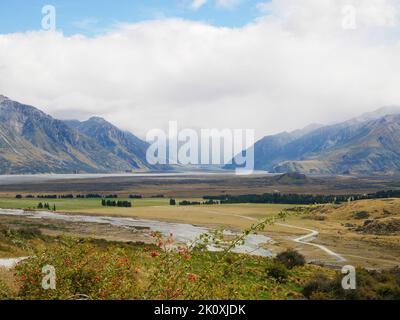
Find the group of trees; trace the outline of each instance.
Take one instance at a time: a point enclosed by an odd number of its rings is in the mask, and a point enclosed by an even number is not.
[[[386,198],[400,198],[400,190],[390,190],[388,191],[380,191],[375,193],[367,194],[341,195],[322,195],[300,194],[265,193],[261,195],[254,194],[231,196],[232,195],[212,196],[204,196],[203,199],[208,200],[219,200],[221,204],[250,203],[259,203],[282,204],[294,204],[305,205],[310,204],[339,203],[350,201],[369,199]]]
[[[114,194],[107,195],[95,194],[88,194],[84,195],[77,195],[77,198],[88,198],[86,199],[101,198],[99,199],[103,198],[108,199],[106,198],[113,199],[118,198],[118,195]]]
[[[83,199],[87,198],[90,199],[103,198],[103,196],[99,194],[85,194],[87,195],[81,194],[79,194],[75,196],[77,197],[75,198],[79,199]]]
[[[59,198],[64,199],[73,199],[74,197],[74,195],[72,194],[67,194],[63,195],[59,195]]]
[[[39,209],[45,209],[49,210],[56,211],[56,206],[55,204],[51,207],[49,203],[44,203],[40,202],[37,207]]]
[[[180,202],[179,203],[180,206],[200,205],[212,205],[219,204],[219,201],[215,201],[210,199],[209,200],[202,202],[196,201],[192,201],[184,200]],[[171,200],[170,203],[171,205],[175,205],[177,203],[171,204]],[[173,200],[175,203],[175,200],[174,199],[170,199]]]
[[[120,207],[126,207],[124,208],[132,207],[132,203],[129,201],[121,201],[109,200],[103,199],[102,202],[102,206]]]
[[[203,202],[202,204],[207,205],[217,205],[221,202],[215,200],[209,199],[208,200]]]
[[[201,202],[196,201],[192,201],[184,200],[178,203],[180,204],[178,205],[182,206],[197,205],[201,205]]]
[[[58,199],[56,198],[60,197],[62,196],[52,195],[37,195],[37,198],[42,199],[40,198],[45,199]]]
[[[143,197],[143,196],[139,194],[134,194],[136,195],[129,195],[129,198],[132,199],[142,199]]]
[[[107,195],[95,194],[78,194],[75,196],[72,194],[65,194],[57,195],[53,194],[43,195],[35,195],[37,196],[32,195],[28,195],[24,196],[20,194],[16,194],[16,199],[28,198],[49,199],[74,199],[72,198],[83,199],[98,198],[102,199],[103,198],[118,198],[118,195],[114,194]]]

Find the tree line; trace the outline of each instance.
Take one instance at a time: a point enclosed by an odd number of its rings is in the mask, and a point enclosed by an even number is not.
[[[121,201],[109,200],[103,199],[102,202],[102,206],[120,207],[124,207],[127,208],[132,207],[132,203],[129,201]]]
[[[55,204],[51,207],[49,203],[42,203],[40,202],[37,207],[39,209],[45,209],[49,210],[56,211],[56,206]]]
[[[231,196],[233,195],[209,196],[204,196],[203,199],[208,200],[219,200],[221,204],[250,203],[286,204],[297,204],[301,205],[335,203],[337,204],[350,201],[371,199],[394,198],[400,198],[400,190],[389,190],[387,191],[379,191],[374,193],[366,194],[340,195],[322,195],[300,194],[265,193],[260,195],[254,194]]]
[[[199,205],[212,205],[219,204],[219,201],[215,201],[210,199],[209,200],[201,202],[197,201],[192,201],[184,200],[179,202],[179,205],[182,206]],[[174,199],[170,199],[170,205],[174,206],[175,204],[176,206],[176,200]]]
[[[76,198],[77,199],[97,199],[95,198],[104,199],[117,199],[119,196],[115,194],[104,195],[93,193],[89,193],[91,194],[79,194],[75,195],[71,194],[66,194],[58,195],[54,194],[38,195],[28,195],[24,196],[20,194],[16,194],[16,199],[28,198],[49,199],[72,199]],[[140,195],[129,195],[129,198],[136,199],[140,199],[143,197]]]

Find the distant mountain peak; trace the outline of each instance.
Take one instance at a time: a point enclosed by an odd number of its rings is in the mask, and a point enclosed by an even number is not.
[[[88,120],[81,122],[82,125],[86,125],[90,127],[97,128],[102,128],[106,130],[116,130],[120,131],[120,129],[105,119],[101,117],[97,116],[93,116],[88,119]]]
[[[0,94],[0,103],[4,101],[11,100],[9,98],[5,96]]]
[[[399,151],[400,141],[400,106],[386,106],[341,123],[325,126],[314,124],[299,130],[265,137],[255,143],[254,148],[255,162],[254,160],[255,169],[279,173],[295,172],[303,174],[338,174],[387,175],[400,174],[400,155]],[[229,170],[238,167],[234,164],[224,167]],[[289,177],[285,176],[284,180],[295,180],[300,177]]]
[[[377,113],[385,115],[389,115],[398,114],[400,113],[400,106],[385,106],[376,110],[375,113]]]
[[[121,131],[101,117],[93,117],[86,121],[70,120],[61,121],[53,118],[34,107],[11,100],[0,94],[0,174],[31,173],[61,173],[84,172],[96,173],[103,172],[120,172],[136,170],[144,171],[153,168],[146,162],[146,152],[148,144],[130,133]]]
[[[353,119],[349,120],[349,122],[362,122],[374,120],[390,115],[393,115],[400,114],[400,106],[385,106],[373,111],[365,113],[360,116]]]
[[[313,124],[308,125],[305,127],[304,128],[295,130],[289,133],[294,137],[292,138],[298,138],[318,129],[323,127],[324,125],[316,123],[311,123]]]
[[[108,121],[107,121],[103,118],[98,116],[94,116],[90,118],[86,121],[90,122],[103,123],[108,123]]]
[[[128,163],[131,167],[131,169],[149,168],[154,169],[159,169],[159,166],[152,166],[147,163],[146,156],[146,151],[148,147],[148,143],[135,136],[131,132],[122,130],[117,127],[103,118],[98,116],[94,116],[85,121],[71,120],[65,121],[68,125],[72,127],[80,133],[93,139],[99,143],[100,145],[111,153],[116,155],[121,159]]]

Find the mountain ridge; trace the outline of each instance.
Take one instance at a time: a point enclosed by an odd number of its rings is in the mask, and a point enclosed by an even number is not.
[[[121,130],[103,118],[96,116],[94,116],[85,121],[80,121],[76,120],[64,121],[69,125],[81,133],[96,140],[102,147],[126,161],[135,169],[139,169],[144,167],[152,169],[159,170],[164,168],[160,166],[147,164],[146,157],[146,152],[149,145],[148,143],[142,140],[130,132]]]
[[[143,157],[142,149],[135,157],[135,164],[113,153],[93,137],[81,133],[62,120],[56,119],[32,106],[13,101],[4,96],[0,96],[0,174],[29,173],[74,173],[78,172],[91,173],[122,172],[134,170],[149,170],[150,168]],[[137,138],[144,147],[146,143]]]
[[[51,173],[108,173],[155,170],[166,171],[173,167],[152,165],[146,162],[146,152],[149,144],[128,131],[121,130],[103,118],[94,116],[85,121],[73,120],[59,120],[32,106],[13,101],[0,94],[0,174]],[[263,170],[276,173],[325,174],[400,174],[400,107],[391,106],[378,109],[341,123],[329,125],[312,124],[302,129],[266,136],[255,143],[255,170]],[[235,169],[236,164],[223,166],[226,169]]]
[[[400,154],[396,151],[400,149],[400,108],[393,107],[389,109],[382,108],[341,123],[321,127],[296,137],[287,132],[262,138],[254,144],[255,160],[255,169],[278,173],[296,172],[306,174],[400,174]],[[236,164],[225,166],[226,169],[234,169]],[[388,112],[389,114],[381,116]]]

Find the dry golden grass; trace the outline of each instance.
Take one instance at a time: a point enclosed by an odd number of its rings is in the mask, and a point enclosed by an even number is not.
[[[369,218],[373,219],[400,216],[400,199],[375,199],[373,200],[368,200],[356,201],[339,205],[327,205],[318,210],[318,213],[326,216],[330,220],[341,221],[345,221],[347,222],[357,220],[356,215],[357,213],[364,212],[368,213]]]
[[[289,217],[285,223],[295,226],[320,231],[319,237],[312,242],[323,245],[344,256],[347,260],[344,264],[351,264],[376,268],[393,266],[400,263],[398,255],[400,251],[400,236],[384,236],[368,235],[352,231],[345,227],[346,223],[356,221],[361,224],[362,220],[353,219],[354,214],[361,211],[370,211],[372,217],[379,217],[389,211],[397,214],[400,207],[400,199],[387,200],[372,200],[360,201],[338,205],[324,205],[317,208],[311,216],[304,215]],[[293,205],[249,204],[235,204],[231,205],[193,206],[184,207],[178,206],[164,206],[133,208],[104,208],[83,210],[85,214],[126,216],[158,220],[178,222],[215,227],[223,227],[238,230],[245,229],[255,223],[254,219],[258,220],[278,213],[283,209],[294,207]],[[296,243],[292,239],[310,233],[304,230],[277,225],[267,227],[263,233],[270,236],[276,243],[267,247],[277,253],[288,248],[292,248],[301,251],[310,260],[319,260],[335,263],[335,259],[319,249],[308,245]],[[316,220],[313,216],[323,216],[325,220]]]
[[[359,226],[363,224],[366,219],[359,219],[355,218],[357,213],[362,212],[367,212],[369,216],[367,219],[386,219],[390,211],[390,217],[400,217],[400,199],[379,199],[375,200],[365,200],[352,202],[339,205],[325,205],[318,207],[310,216],[302,216],[289,218],[287,223],[294,225],[319,231],[319,237],[313,242],[323,245],[345,257],[348,260],[344,263],[374,268],[389,267],[400,265],[400,236],[396,235],[384,235],[364,234],[346,226],[348,224]],[[274,226],[268,229],[271,235],[283,241],[289,237],[288,232]],[[309,256],[325,258],[322,252],[315,252],[314,248],[301,245],[297,245],[298,249],[302,250]],[[316,220],[316,217],[323,217],[323,220]]]
[[[236,229],[242,229],[247,228],[256,222],[252,219],[261,219],[272,215],[276,215],[284,209],[294,207],[293,205],[257,204],[235,204],[233,205],[212,205],[190,206],[164,206],[121,208],[110,208],[104,207],[92,209],[87,209],[76,211],[68,211],[71,213],[81,213],[95,215],[120,216],[127,217],[132,217],[165,221],[187,223],[197,225],[230,227]]]
[[[400,199],[380,199],[359,201],[338,205],[322,205],[313,209],[311,214],[305,214],[288,218],[285,223],[295,226],[319,231],[319,235],[313,242],[325,246],[346,258],[346,264],[350,264],[376,268],[393,266],[400,263],[400,236],[390,235],[374,235],[361,233],[349,228],[346,224],[362,225],[365,220],[354,217],[358,213],[364,211],[368,213],[370,219],[386,219],[386,217],[400,217]],[[170,206],[165,203],[169,199],[159,200],[145,199],[146,205],[131,208],[95,207],[89,205],[76,208],[66,206],[62,211],[71,214],[101,215],[129,217],[163,221],[187,223],[209,227],[222,227],[238,231],[249,227],[258,220],[278,213],[283,209],[295,207],[294,205],[248,204],[185,206]],[[275,244],[267,246],[277,253],[287,248],[293,248],[302,252],[310,260],[318,260],[334,262],[333,258],[321,250],[311,246],[294,242],[295,238],[309,233],[308,231],[284,226],[275,225],[266,227],[264,233],[274,240]],[[93,233],[103,238],[107,236],[104,232],[96,229],[91,229],[86,232],[83,224],[70,232],[82,234]],[[112,236],[123,241],[124,235],[117,232]],[[139,240],[143,240],[142,234]]]
[[[17,285],[13,270],[5,269],[7,268],[0,267],[0,279],[5,286],[14,294],[18,292],[18,285]]]

